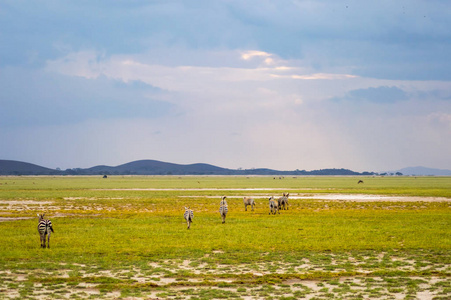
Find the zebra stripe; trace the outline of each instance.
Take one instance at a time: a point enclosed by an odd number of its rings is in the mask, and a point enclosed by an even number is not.
[[[54,232],[53,228],[52,223],[49,219],[44,219],[45,214],[37,214],[39,218],[38,229],[37,227],[40,236],[41,246],[42,248],[46,248],[46,235],[47,237],[47,248],[50,248],[50,236],[52,232]]]
[[[277,212],[280,214],[280,212],[278,212],[278,205],[277,201],[273,199],[275,198],[271,196],[269,199],[269,207],[270,211],[269,214],[276,214]]]
[[[222,218],[222,223],[225,223],[226,216],[228,212],[228,206],[226,200],[225,201],[226,196],[223,196],[221,201],[220,203],[220,207],[219,211]]]
[[[284,209],[288,210],[288,201],[289,193],[285,194],[286,193],[283,193],[283,197],[280,197],[278,200],[278,208],[279,210]]]
[[[185,207],[185,210],[184,217],[187,222],[188,227],[186,228],[189,229],[190,229],[190,225],[193,221],[193,217],[194,217],[193,211],[189,208]]]
[[[286,210],[288,210],[289,202],[288,204],[289,193],[287,193],[285,197],[284,210],[286,206]]]

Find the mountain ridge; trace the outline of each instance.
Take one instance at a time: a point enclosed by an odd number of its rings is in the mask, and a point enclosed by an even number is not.
[[[165,162],[154,160],[138,160],[115,166],[100,165],[89,168],[77,168],[62,170],[56,169],[52,169],[25,162],[10,160],[0,160],[0,175],[275,175],[279,176],[290,175],[374,175],[374,172],[363,172],[361,173],[346,169],[324,169],[308,171],[304,170],[282,171],[264,168],[250,169],[232,169],[224,168],[205,163],[183,164],[178,164]]]

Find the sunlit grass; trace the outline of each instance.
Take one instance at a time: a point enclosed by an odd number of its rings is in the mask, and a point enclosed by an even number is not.
[[[307,251],[327,251],[372,250],[384,251],[392,249],[447,249],[451,248],[450,231],[451,220],[448,206],[405,210],[379,210],[368,207],[363,209],[331,208],[321,210],[306,208],[293,208],[276,216],[268,215],[266,208],[262,207],[254,212],[245,213],[241,207],[234,207],[237,211],[230,211],[225,224],[222,224],[214,200],[209,199],[192,205],[195,211],[195,218],[191,230],[187,230],[182,216],[184,211],[179,207],[170,206],[150,212],[143,211],[141,204],[138,210],[117,206],[113,212],[98,210],[81,211],[79,215],[52,219],[55,231],[51,239],[51,249],[44,254],[37,246],[39,239],[36,230],[37,220],[22,220],[0,223],[3,234],[2,259],[46,259],[66,261],[82,261],[86,257],[90,258],[130,260],[175,258],[179,256],[198,257],[215,250],[238,253],[243,250],[259,253],[271,252],[284,253]],[[78,213],[74,210],[67,213]]]
[[[190,286],[203,287],[190,292],[197,297],[213,298],[221,292],[211,290],[205,287],[221,285],[225,288],[235,287],[234,297],[242,294],[266,297],[273,295],[284,295],[284,281],[288,279],[331,279],[345,277],[368,276],[359,269],[364,268],[374,276],[388,277],[431,276],[449,276],[445,268],[451,264],[451,207],[448,201],[428,202],[427,199],[411,202],[363,202],[290,199],[290,208],[279,215],[269,215],[267,197],[272,195],[277,197],[288,190],[291,195],[325,193],[399,195],[423,197],[451,197],[451,177],[431,177],[363,178],[364,184],[357,184],[358,177],[307,177],[276,179],[272,177],[133,177],[111,176],[107,179],[95,177],[0,177],[0,212],[3,217],[33,218],[1,222],[2,244],[0,251],[0,269],[24,274],[30,277],[25,283],[17,284],[0,271],[7,288],[20,290],[24,297],[33,291],[32,284],[40,284],[61,292],[82,282],[95,283],[101,296],[118,289],[123,296],[138,296],[145,291],[152,291],[164,276],[178,279],[166,286]],[[51,249],[40,249],[36,213],[45,212],[52,221],[55,231],[50,240]],[[229,212],[225,224],[220,223],[219,202],[222,195],[228,195]],[[322,294],[325,298],[330,293],[345,294],[350,285],[338,286],[332,282]],[[245,195],[256,197],[256,210],[245,212],[241,197]],[[190,206],[194,211],[194,221],[189,231],[183,218],[184,206]],[[139,284],[133,278],[138,273],[153,280]],[[177,267],[184,262],[194,269],[204,269],[199,273]],[[281,284],[280,289],[270,290],[262,287],[268,284]],[[217,283],[217,278],[233,278],[233,283]],[[258,285],[258,289],[242,289],[243,284]],[[313,266],[306,266],[301,273],[297,268],[306,261]],[[255,270],[268,272],[262,276],[251,275]],[[365,295],[375,295],[379,292],[369,288]],[[166,290],[161,293],[169,297],[173,291]],[[152,267],[151,262],[157,262],[161,267]],[[41,270],[45,270],[45,275],[35,276]],[[392,256],[401,256],[401,260],[392,260]],[[112,272],[117,275],[106,275],[101,271]],[[349,257],[360,263],[350,263]],[[193,283],[186,278],[200,280]],[[440,287],[441,293],[449,287]],[[60,272],[68,272],[64,278]]]

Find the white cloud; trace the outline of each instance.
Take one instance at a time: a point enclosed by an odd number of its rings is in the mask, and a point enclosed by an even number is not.
[[[334,74],[318,73],[314,73],[316,74],[299,75],[293,74],[295,75],[280,75],[272,74],[273,77],[280,78],[287,78],[303,80],[331,80],[344,79],[348,79],[357,78],[358,76],[347,74]]]
[[[241,58],[245,60],[247,60],[251,59],[255,57],[261,57],[265,58],[273,56],[269,53],[262,51],[249,50],[242,53]]]
[[[427,120],[435,126],[433,127],[444,128],[451,136],[451,113],[439,112],[435,112],[428,115],[427,116]]]
[[[226,82],[239,82],[289,80],[293,79],[304,80],[331,80],[352,79],[358,76],[347,74],[308,73],[307,69],[298,66],[300,61],[276,60],[274,55],[266,52],[249,50],[241,53],[232,50],[226,55],[229,59],[230,66],[226,64],[218,66],[206,66],[190,65],[188,61],[175,66],[145,62],[147,57],[139,56],[122,56],[114,55],[108,58],[93,51],[85,51],[74,53],[70,53],[61,58],[47,62],[46,70],[63,74],[93,78],[102,75],[127,82],[131,80],[139,80],[166,90],[199,92],[207,90],[222,90],[221,86]],[[253,65],[247,65],[246,62],[238,64],[240,58],[246,61],[256,57],[263,57],[265,66]],[[216,56],[216,52],[204,52],[199,54],[208,60],[208,57]],[[235,61],[231,62],[230,58],[235,55]]]
[[[342,69],[339,73],[318,73],[303,65],[302,59],[282,60],[275,55],[264,51],[187,51],[179,49],[167,48],[137,55],[114,55],[108,56],[88,51],[73,53],[59,59],[48,61],[47,71],[88,78],[103,76],[124,82],[141,81],[167,92],[154,96],[157,100],[170,102],[174,105],[176,114],[168,115],[156,122],[149,120],[142,122],[130,120],[127,131],[138,135],[143,132],[158,132],[159,134],[145,134],[139,140],[140,150],[136,146],[134,158],[153,158],[183,163],[201,161],[234,168],[269,167],[279,169],[307,169],[337,167],[351,168],[358,171],[392,169],[399,157],[393,149],[408,150],[418,139],[413,135],[402,133],[419,120],[411,116],[430,114],[429,122],[422,121],[424,128],[422,134],[428,134],[431,124],[446,124],[446,115],[434,115],[434,109],[451,109],[442,102],[441,107],[430,106],[429,110],[422,107],[423,100],[411,98],[418,93],[423,99],[429,90],[449,91],[448,83],[431,81],[423,82],[384,80],[355,76]],[[390,91],[402,91],[403,101],[393,101],[388,111],[385,105],[376,101],[344,102],[330,102],[330,98],[342,98],[354,91],[380,91],[382,87],[390,87]],[[406,156],[400,168],[415,162],[419,155]],[[160,61],[154,59],[154,53],[167,53]],[[438,137],[428,137],[429,143],[438,142]],[[145,154],[145,148],[152,148],[152,153]],[[218,149],[227,155],[218,155]],[[125,153],[116,155],[127,158]],[[440,148],[449,148],[449,143]]]

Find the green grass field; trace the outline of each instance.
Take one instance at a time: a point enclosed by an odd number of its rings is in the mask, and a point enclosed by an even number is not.
[[[105,179],[99,177],[0,177],[0,229],[2,233],[0,253],[0,298],[128,298],[212,299],[225,298],[268,299],[366,299],[449,299],[451,295],[451,177],[278,177],[112,176]],[[40,249],[36,213],[45,213],[52,221],[55,231],[51,237],[51,249]],[[268,215],[268,196],[280,197],[285,191],[290,193],[290,207],[277,215]],[[228,196],[229,213],[224,225],[219,215],[219,203],[222,195]],[[185,205],[194,209],[194,222],[188,231],[183,216]],[[253,196],[257,203],[255,211],[244,211],[242,196]],[[332,200],[321,196],[335,195],[340,199]],[[356,184],[361,178],[364,184]]]

